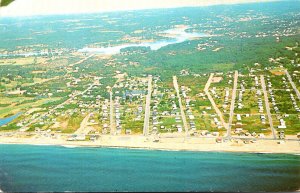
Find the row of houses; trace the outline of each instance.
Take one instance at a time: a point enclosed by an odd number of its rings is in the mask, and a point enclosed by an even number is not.
[[[226,110],[225,110],[228,106],[229,100],[229,96],[230,94],[229,89],[227,86],[225,89],[225,94],[224,103],[222,107],[224,108],[224,112],[226,112]]]
[[[192,131],[196,131],[196,125],[194,119],[195,121],[195,118],[193,114],[191,105],[190,104],[191,100],[189,96],[188,98],[187,92],[190,90],[184,86],[181,86],[181,92],[183,97],[185,101],[185,106],[186,112],[189,122],[190,128]]]
[[[300,108],[298,106],[295,98],[293,94],[291,92],[290,94],[290,98],[293,104],[293,106],[297,112],[300,112]]]
[[[170,131],[176,129],[177,132],[182,132],[182,124],[181,126],[182,121],[180,116],[179,109],[175,101],[176,101],[176,96],[171,89],[164,89],[161,91],[159,91],[158,86],[159,77],[154,76],[156,77],[153,77],[153,89],[151,110],[152,112],[152,134],[157,134],[159,128],[162,130]],[[167,117],[171,117],[175,119],[175,124],[172,125],[172,128],[168,128],[164,125],[160,125],[164,123],[160,121],[161,118],[165,118]],[[160,103],[163,101],[161,100],[164,100],[164,105],[171,106],[170,110],[166,110],[162,112],[158,111]],[[163,99],[165,97],[163,96],[168,96],[167,99]],[[165,104],[166,101],[167,104]]]
[[[245,91],[245,86],[244,85],[245,83],[243,79],[240,85],[241,86],[241,90],[239,90],[238,99],[238,109],[242,109],[244,105],[242,104],[243,98],[243,94]]]

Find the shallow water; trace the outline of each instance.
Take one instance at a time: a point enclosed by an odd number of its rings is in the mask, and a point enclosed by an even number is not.
[[[299,189],[300,175],[300,160],[298,155],[276,154],[221,153],[215,152],[198,152],[164,151],[121,149],[97,148],[68,148],[56,146],[5,145],[0,145],[0,189],[7,191],[290,191]]]
[[[9,123],[15,119],[20,115],[21,115],[21,112],[18,113],[9,117],[0,119],[0,126],[1,126],[5,125]]]

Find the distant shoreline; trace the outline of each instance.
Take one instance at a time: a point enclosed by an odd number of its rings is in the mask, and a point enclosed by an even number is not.
[[[97,6],[93,5],[94,6],[87,7],[87,5],[81,4],[77,2],[73,3],[73,6],[67,6],[63,4],[59,4],[58,2],[54,2],[48,1],[48,6],[50,9],[45,12],[44,5],[43,3],[38,3],[38,1],[35,1],[35,8],[32,12],[25,11],[32,8],[32,4],[27,4],[25,5],[17,1],[14,6],[5,7],[1,7],[1,17],[6,18],[32,17],[54,16],[69,15],[74,15],[97,14],[103,14],[119,12],[146,11],[144,10],[156,10],[171,9],[209,7],[214,6],[224,6],[241,5],[257,3],[272,3],[281,1],[279,0],[238,0],[220,1],[216,1],[212,2],[208,0],[200,2],[190,1],[185,2],[181,1],[175,1],[171,3],[173,4],[168,3],[163,5],[143,5],[143,3],[139,5],[138,4],[133,7],[125,7],[120,3],[116,4],[116,1],[106,7]],[[84,11],[73,10],[73,7],[85,7]],[[19,12],[15,12],[15,8],[19,8]],[[55,7],[55,9],[52,8]]]
[[[237,143],[236,141],[225,142],[221,143],[216,143],[214,139],[205,139],[201,138],[189,139],[182,138],[180,137],[168,139],[162,139],[158,142],[154,142],[143,136],[102,136],[99,140],[93,142],[91,141],[67,141],[63,139],[31,138],[2,137],[0,139],[0,144],[16,144],[37,145],[41,146],[45,145],[54,146],[61,146],[67,148],[89,147],[92,148],[116,148],[139,149],[150,150],[173,151],[183,151],[206,152],[229,152],[252,153],[264,153],[289,154],[300,155],[300,141],[285,141],[284,144],[280,144],[276,143],[280,140],[270,140],[266,141],[262,140],[259,140],[255,143],[249,144],[245,144],[241,142]]]

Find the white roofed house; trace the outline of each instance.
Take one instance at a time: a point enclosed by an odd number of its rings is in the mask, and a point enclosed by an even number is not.
[[[279,124],[278,129],[286,129],[286,125],[284,120],[282,118],[278,121],[280,121],[280,126]]]
[[[237,114],[236,117],[237,117],[237,121],[241,121],[242,119],[240,114]]]

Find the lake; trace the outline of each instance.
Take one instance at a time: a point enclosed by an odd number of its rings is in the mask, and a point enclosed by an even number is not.
[[[110,55],[119,54],[121,50],[122,49],[132,47],[150,47],[151,50],[159,50],[159,49],[168,45],[174,44],[181,43],[193,38],[207,37],[209,35],[207,35],[203,33],[189,33],[184,30],[190,29],[187,27],[183,27],[185,28],[179,28],[167,30],[161,33],[165,34],[169,37],[173,37],[171,39],[161,40],[156,41],[152,42],[136,43],[120,45],[116,46],[93,48],[86,47],[78,50],[79,52],[90,53],[94,53]]]
[[[20,112],[12,116],[5,118],[0,119],[0,126],[1,126],[5,125],[9,123],[15,119],[23,113]]]

